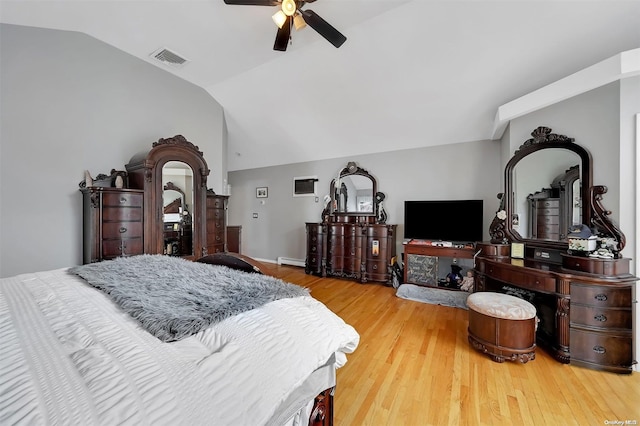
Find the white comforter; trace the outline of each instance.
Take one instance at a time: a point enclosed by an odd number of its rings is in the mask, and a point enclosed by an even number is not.
[[[336,354],[336,368],[347,362],[345,354],[354,351],[359,341],[358,333],[319,302],[310,297],[282,299],[228,319],[198,334],[174,343],[163,343],[142,329],[103,294],[63,269],[8,278],[0,280],[0,424],[137,425],[260,425],[268,422],[278,405],[315,370]]]

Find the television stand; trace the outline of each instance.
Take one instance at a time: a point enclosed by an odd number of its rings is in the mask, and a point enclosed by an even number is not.
[[[465,259],[473,259],[476,252],[475,246],[471,245],[453,244],[449,247],[438,245],[433,245],[431,242],[422,240],[411,240],[404,244],[404,282],[418,285],[429,286],[438,286],[438,277],[433,275],[435,257],[435,264],[437,264],[437,258],[446,257],[456,259],[460,258]]]

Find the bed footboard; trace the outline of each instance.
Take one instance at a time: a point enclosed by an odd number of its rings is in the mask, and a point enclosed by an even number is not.
[[[218,265],[226,266],[233,269],[241,270],[245,272],[251,272],[263,274],[264,266],[259,262],[247,256],[236,253],[225,252],[223,253],[217,253],[198,258],[196,262]]]
[[[333,426],[333,394],[336,387],[332,387],[321,392],[314,400],[314,404],[309,421],[309,426]]]

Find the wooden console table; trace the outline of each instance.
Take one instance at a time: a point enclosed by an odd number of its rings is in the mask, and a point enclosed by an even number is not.
[[[530,301],[537,307],[539,322],[536,341],[540,347],[546,349],[560,362],[619,373],[631,373],[633,364],[632,341],[632,288],[637,278],[628,272],[629,259],[604,260],[570,256],[563,256],[563,265],[552,264],[528,259],[524,260],[505,257],[487,257],[482,254],[476,258],[476,291],[493,291],[516,295]],[[612,270],[615,274],[590,273],[594,270]]]
[[[403,282],[421,285],[437,285],[437,282],[430,284],[428,278],[429,270],[429,264],[425,260],[420,258],[425,256],[438,258],[442,257],[472,259],[475,254],[475,249],[473,246],[457,247],[447,247],[430,244],[432,242],[417,240],[411,240],[404,245],[404,256],[403,261],[404,263]]]

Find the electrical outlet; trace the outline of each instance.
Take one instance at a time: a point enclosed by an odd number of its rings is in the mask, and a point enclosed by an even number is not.
[[[258,218],[258,213],[253,213],[253,218]]]

